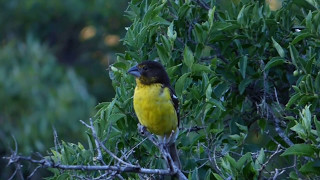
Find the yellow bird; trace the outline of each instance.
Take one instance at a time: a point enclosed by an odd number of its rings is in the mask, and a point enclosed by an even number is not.
[[[173,88],[171,87],[169,78],[166,72],[164,67],[159,63],[155,61],[145,61],[128,69],[128,73],[136,77],[136,85],[134,93],[133,101],[134,109],[138,118],[139,122],[149,130],[152,133],[158,136],[158,138],[168,144],[169,152],[174,162],[179,169],[181,168],[180,162],[176,148],[175,143],[174,143],[177,137],[179,129],[178,130],[179,122],[179,104],[177,97]]]

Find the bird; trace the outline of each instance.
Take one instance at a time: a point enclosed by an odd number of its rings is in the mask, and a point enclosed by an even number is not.
[[[179,112],[179,102],[174,90],[170,84],[170,80],[166,71],[163,65],[156,61],[147,60],[132,67],[128,71],[129,74],[135,76],[136,84],[133,97],[133,104],[135,112],[140,123],[147,128],[148,131],[156,135],[160,141],[167,145],[169,153],[173,161],[177,168],[181,169],[181,163],[176,148],[175,141],[179,133],[179,125],[180,121]]]

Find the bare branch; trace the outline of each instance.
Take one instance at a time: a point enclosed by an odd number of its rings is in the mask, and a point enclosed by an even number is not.
[[[140,124],[138,124],[138,130],[141,135],[146,136],[147,136],[150,141],[154,143],[153,144],[157,146],[161,153],[163,157],[166,161],[170,169],[170,172],[174,173],[173,174],[173,175],[177,175],[180,180],[187,180],[187,178],[178,167],[177,167],[172,159],[170,154],[166,145],[168,144],[158,143],[156,138],[149,132],[147,131],[146,127],[145,127]]]
[[[134,148],[135,149],[143,143],[148,137],[145,138],[141,141],[138,143],[132,148],[128,151],[123,154],[120,158],[121,159],[125,158],[126,159],[134,152]]]
[[[282,174],[285,170],[283,170],[279,172],[279,171],[276,167],[275,171],[275,175],[273,176],[273,180],[276,180],[277,177]]]
[[[187,133],[193,132],[197,132],[205,128],[205,126],[199,126],[201,127],[197,126],[192,126],[194,127],[186,128],[180,128],[178,129],[187,131]]]
[[[31,157],[21,156],[13,154],[9,157],[4,157],[4,159],[10,160],[11,164],[17,164],[22,161],[27,161],[38,165],[43,168],[55,168],[59,169],[68,170],[96,171],[100,170],[109,171],[119,172],[119,173],[123,172],[136,173],[149,174],[166,175],[170,175],[170,176],[175,174],[175,172],[173,172],[168,169],[150,169],[138,167],[120,166],[111,166],[105,165],[101,166],[91,165],[68,165],[58,164],[51,160],[47,159],[44,158],[39,160],[33,159]]]
[[[261,167],[259,171],[259,175],[258,179],[262,179],[263,178],[262,175],[263,171],[269,163],[272,158],[277,154],[283,151],[280,149],[281,145],[278,145],[276,151],[272,154],[270,155],[268,159]]]
[[[97,158],[103,165],[107,165],[106,164],[103,159],[100,145],[99,140],[97,136],[97,134],[94,127],[92,118],[89,119],[90,125],[88,125],[84,122],[81,119],[80,122],[85,125],[89,128],[91,129],[93,137],[94,137],[96,146],[97,148],[96,147],[98,154]]]
[[[266,107],[268,111],[271,115],[274,120],[275,124],[275,129],[278,134],[284,141],[287,145],[292,146],[295,144],[291,141],[280,127],[280,121],[276,116],[272,109],[269,107],[270,106],[266,104]]]
[[[41,168],[41,166],[37,166],[27,178],[27,179],[31,179],[32,177],[39,168]]]
[[[130,167],[138,167],[136,166],[131,164],[124,161],[111,152],[110,150],[106,148],[104,144],[101,142],[97,136],[97,134],[93,125],[93,122],[91,118],[90,119],[90,125],[87,124],[81,120],[79,121],[86,126],[90,129],[91,129],[93,137],[94,137],[96,146],[97,146],[98,156],[98,160],[102,160],[103,161],[101,150],[101,148],[106,152],[112,157],[121,163]],[[102,163],[105,165],[107,165],[104,162]]]
[[[55,150],[58,152],[58,148],[62,147],[61,146],[59,142],[59,141],[58,137],[57,132],[54,126],[52,126],[54,139]]]
[[[207,10],[211,9],[210,8],[206,3],[201,0],[194,0],[194,2],[195,2],[201,6],[203,8]]]
[[[16,168],[12,175],[11,175],[9,179],[8,177],[8,180],[12,180],[15,176],[17,174],[18,168]]]

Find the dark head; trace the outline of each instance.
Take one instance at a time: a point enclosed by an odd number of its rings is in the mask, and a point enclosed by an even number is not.
[[[147,85],[155,83],[160,83],[165,85],[169,85],[170,83],[169,78],[163,66],[159,62],[153,61],[145,61],[133,67],[131,67],[128,71],[128,73],[134,76],[143,84]]]

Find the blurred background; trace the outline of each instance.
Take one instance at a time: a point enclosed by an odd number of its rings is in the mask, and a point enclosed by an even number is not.
[[[87,121],[94,113],[97,103],[111,100],[114,94],[108,74],[108,66],[115,61],[115,53],[125,51],[120,40],[125,34],[125,27],[129,25],[128,19],[123,15],[128,4],[128,0],[56,0],[52,1],[34,0],[0,0],[0,156],[9,155],[17,147],[19,153],[29,155],[34,152],[46,153],[54,144],[53,129],[56,129],[59,139],[75,143],[82,142],[86,145],[85,129],[79,121],[81,119]],[[7,179],[13,174],[13,169],[7,168],[0,168],[0,179]],[[48,172],[38,172],[33,179],[48,175]],[[0,167],[6,167],[7,162],[0,158]],[[24,175],[28,176],[31,172],[26,171]]]

